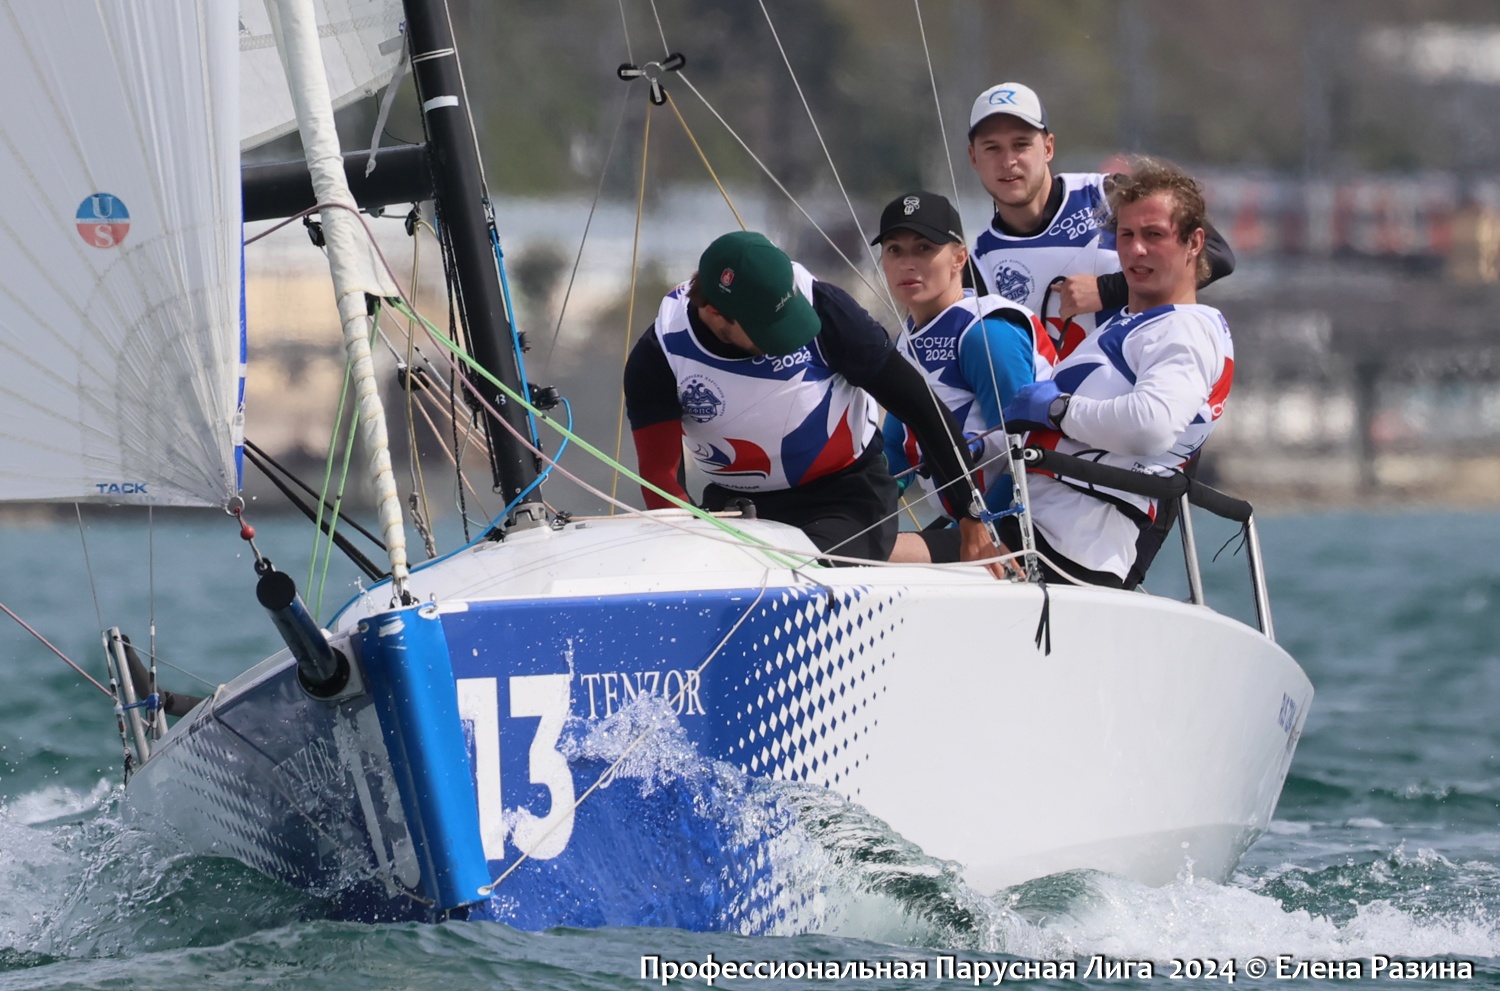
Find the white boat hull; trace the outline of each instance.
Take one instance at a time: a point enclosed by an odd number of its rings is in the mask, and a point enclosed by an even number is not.
[[[985,893],[1057,871],[1092,867],[1155,884],[1185,873],[1222,880],[1271,818],[1313,690],[1294,660],[1260,633],[1203,608],[1131,592],[1049,587],[1051,654],[1035,645],[1044,592],[970,573],[913,568],[790,569],[717,535],[706,523],[678,520],[593,522],[522,533],[463,552],[414,574],[414,592],[429,606],[392,612],[380,587],[348,605],[333,626],[358,661],[364,688],[333,702],[298,699],[291,663],[271,664],[205,706],[233,712],[234,735],[206,709],[172,730],[131,787],[133,809],[166,820],[192,849],[229,854],[302,886],[322,890],[340,873],[368,886],[364,895],[339,902],[352,917],[465,913],[527,927],[618,924],[766,931],[785,928],[807,893],[769,890],[764,851],[703,810],[725,796],[690,774],[662,786],[660,756],[676,745],[749,777],[806,781],[858,803],[932,856],[961,863],[967,883]],[[246,728],[260,719],[268,736],[309,735],[301,754],[340,724],[321,789],[365,796],[321,813],[243,799],[232,777],[204,787],[203,747],[265,749]],[[810,551],[797,531],[764,522],[748,529],[773,544]],[[292,774],[296,759],[262,760],[259,777]],[[266,844],[280,844],[279,860],[255,855]],[[419,685],[397,668],[417,660]],[[286,707],[296,705],[298,729],[288,729]],[[263,797],[290,786],[262,783]],[[379,723],[385,746],[365,731]],[[643,753],[659,763],[642,773]]]

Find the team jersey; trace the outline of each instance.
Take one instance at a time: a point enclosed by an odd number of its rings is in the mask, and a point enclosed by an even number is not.
[[[1233,381],[1233,345],[1227,323],[1218,309],[1198,304],[1161,306],[1138,313],[1123,312],[1099,328],[1053,367],[1053,381],[1073,397],[1062,421],[1063,431],[1032,431],[1028,443],[1120,468],[1151,473],[1179,468],[1202,447],[1222,413]],[[1124,577],[1133,561],[1140,528],[1155,518],[1154,499],[1033,472],[1029,477],[1030,507],[1034,523],[1057,550],[1084,567]]]
[[[908,317],[896,347],[922,374],[936,398],[952,411],[968,439],[985,435],[975,460],[980,464],[976,479],[991,509],[1005,508],[1010,502],[1010,485],[995,485],[1009,466],[1004,431],[986,432],[999,425],[999,412],[1020,385],[1049,377],[1055,354],[1050,339],[1029,309],[995,295],[977,297],[967,289],[963,298],[917,329]],[[884,429],[886,453],[893,473],[900,473],[925,459],[914,434],[892,415],[887,417]],[[986,328],[986,318],[1001,317]]]
[[[1113,233],[1102,226],[1108,216],[1104,174],[1063,173],[1055,177],[1063,182],[1065,191],[1061,204],[1043,232],[1024,238],[1003,232],[995,221],[976,239],[974,259],[988,290],[1023,305],[1040,316],[1062,355],[1068,353],[1082,338],[1118,312],[1119,308],[1075,316],[1070,323],[1076,327],[1066,338],[1054,295],[1046,314],[1042,308],[1049,284],[1056,278],[1078,274],[1105,275],[1121,271]]]
[[[688,320],[688,286],[684,282],[663,299],[655,324],[655,334],[677,384],[686,447],[699,468],[718,486],[738,491],[759,492],[789,489],[852,465],[870,443],[876,431],[873,406],[868,394],[833,369],[816,341],[788,355],[724,358],[711,353],[697,339]],[[802,266],[793,263],[796,286],[806,299],[813,299],[813,278]]]

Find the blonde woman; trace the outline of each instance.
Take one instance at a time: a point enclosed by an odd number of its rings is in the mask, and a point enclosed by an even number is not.
[[[896,301],[908,314],[896,347],[921,371],[932,394],[952,412],[972,444],[980,445],[978,481],[991,511],[1007,508],[1012,498],[1003,431],[998,430],[1001,411],[1021,387],[1047,375],[1054,354],[1051,343],[1031,311],[998,295],[978,295],[964,287],[963,275],[969,259],[957,210],[941,195],[920,191],[897,197],[882,212],[879,234],[872,243],[880,245],[882,270]],[[900,534],[891,560],[907,562],[951,562],[978,556],[980,548],[965,548],[971,538],[953,527]],[[926,459],[915,437],[898,418],[888,413],[883,429],[886,453],[893,474],[899,475]]]

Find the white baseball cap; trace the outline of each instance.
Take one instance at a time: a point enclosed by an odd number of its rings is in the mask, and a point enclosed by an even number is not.
[[[993,115],[1001,114],[1013,116],[1038,129],[1048,130],[1047,116],[1037,95],[1031,88],[1016,82],[1006,82],[990,87],[978,96],[971,110],[969,134],[972,139],[975,128],[984,120]]]

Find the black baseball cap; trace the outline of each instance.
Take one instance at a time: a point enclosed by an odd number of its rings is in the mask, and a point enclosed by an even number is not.
[[[922,191],[918,191],[899,196],[887,205],[881,215],[879,234],[871,241],[872,245],[881,243],[894,230],[907,229],[915,232],[935,243],[964,242],[960,214],[946,198],[938,194]]]

